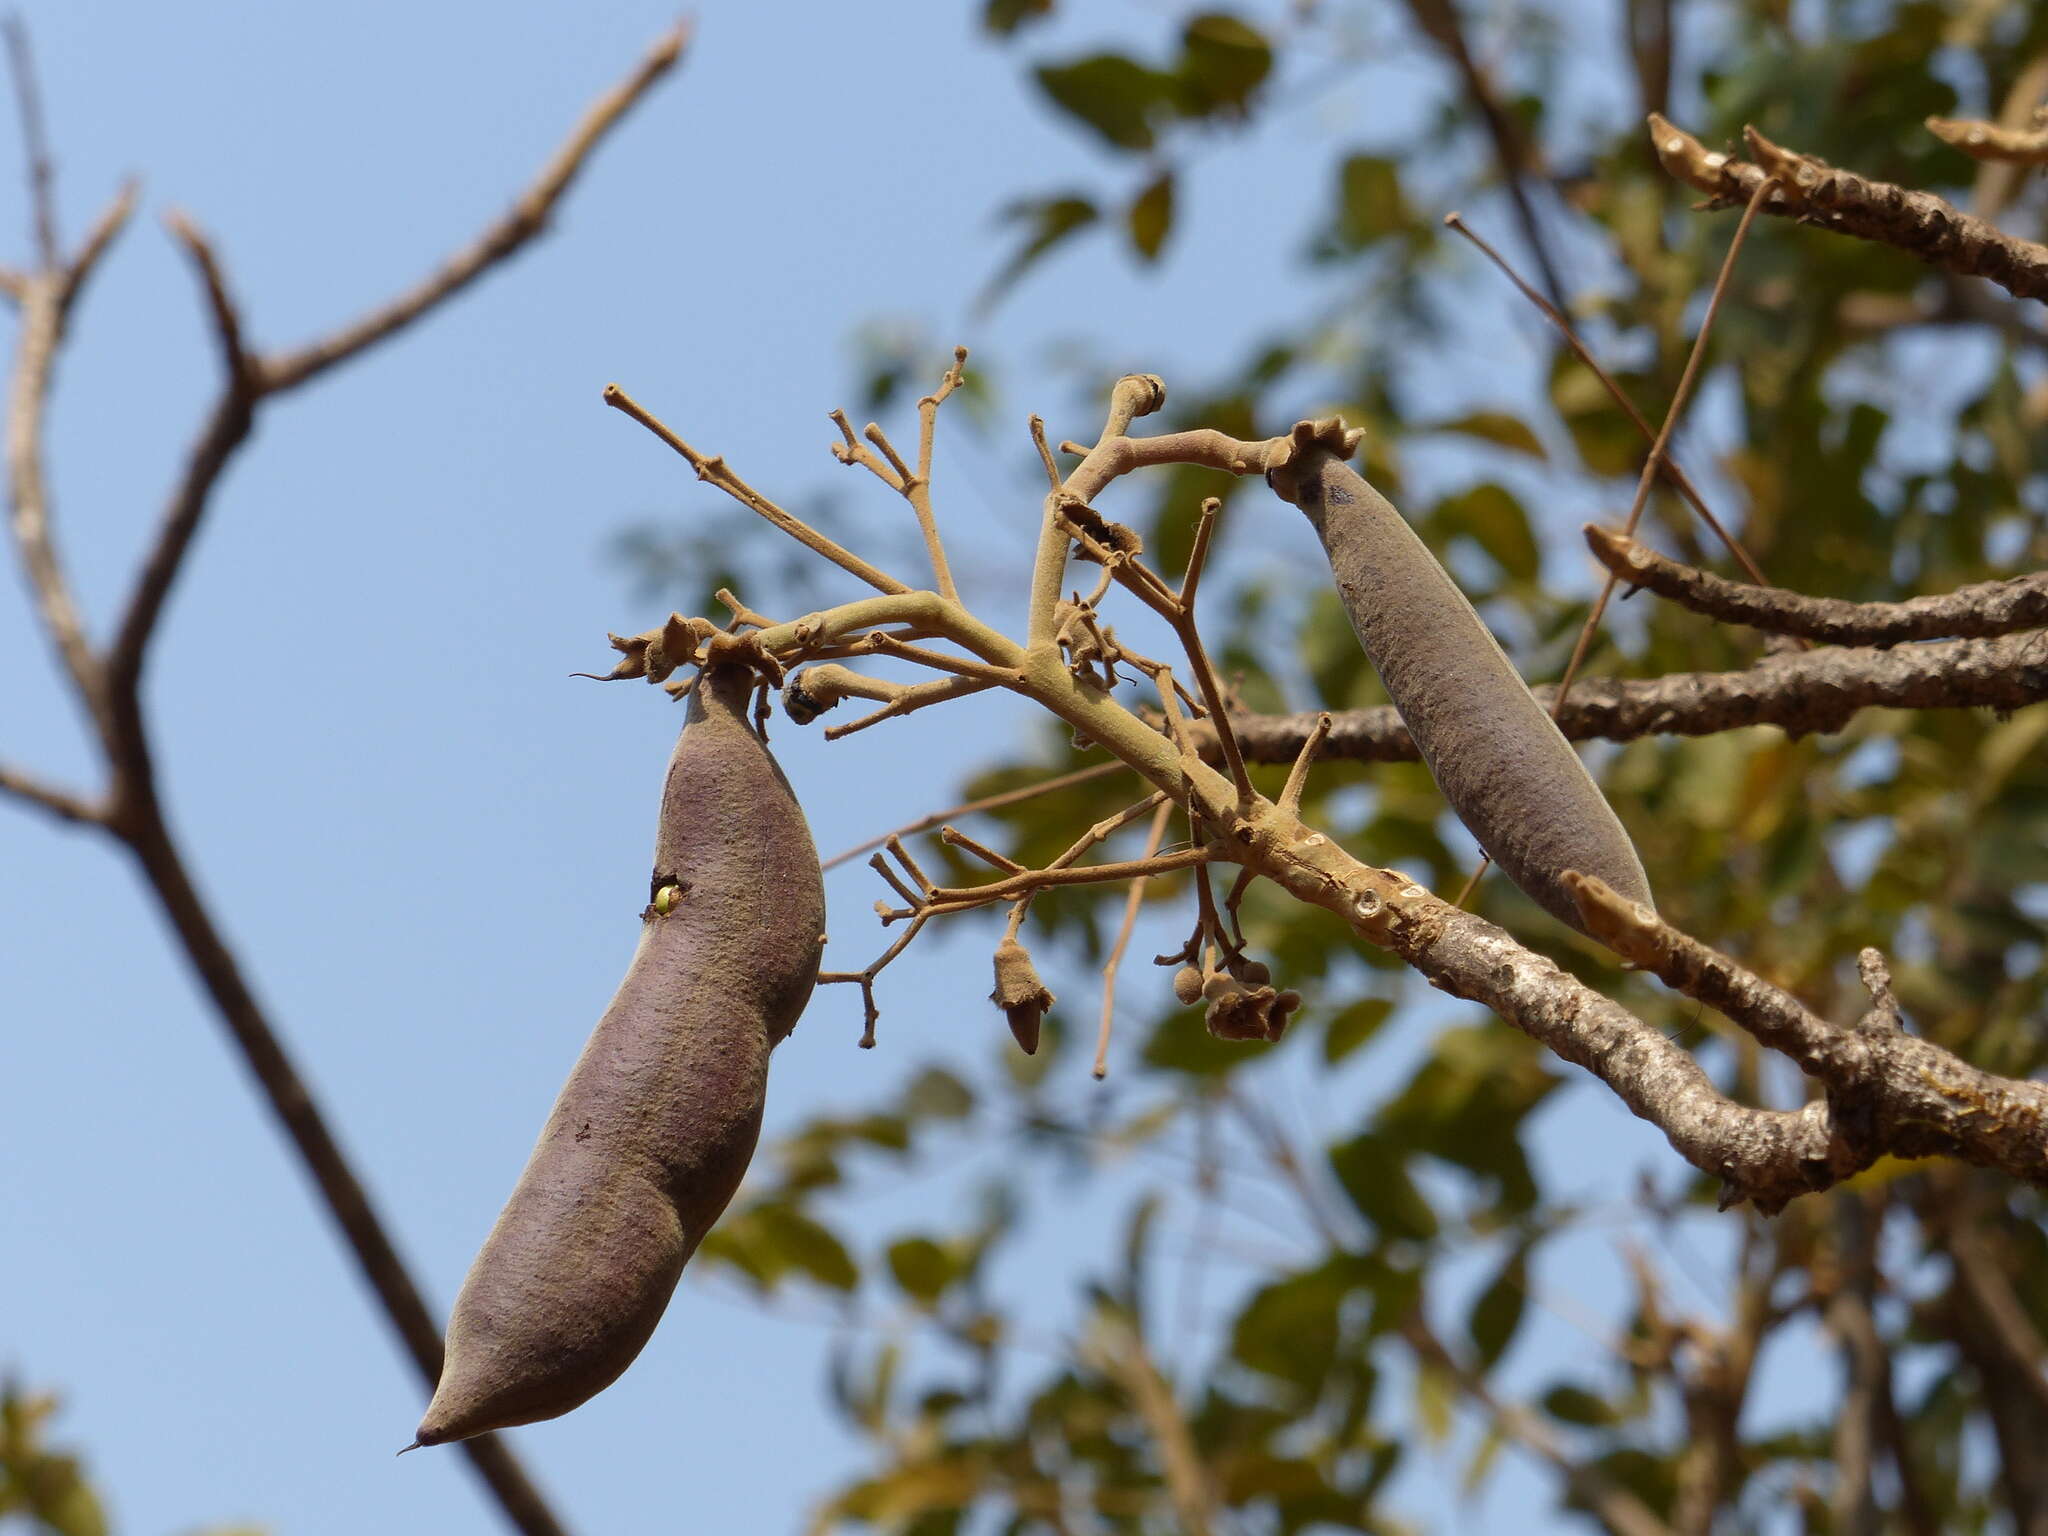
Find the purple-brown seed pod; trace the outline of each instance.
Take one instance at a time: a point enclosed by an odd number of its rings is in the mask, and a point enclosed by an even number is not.
[[[1323,442],[1305,443],[1272,483],[1303,509],[1324,545],[1343,604],[1363,647],[1451,808],[1507,876],[1549,913],[1581,932],[1585,926],[1559,877],[1568,868],[1596,875],[1627,899],[1654,906],[1645,873],[1628,834],[1573,750],[1461,591],[1397,510]]]
[[[759,1136],[769,1053],[796,1023],[816,980],[825,925],[819,857],[789,784],[746,717],[755,676],[746,666],[723,665],[699,678],[664,784],[650,893],[633,962],[564,1086],[519,1182],[462,1285],[449,1325],[445,1365],[416,1439],[427,1446],[563,1414],[616,1380],[651,1336],[686,1262],[739,1186]]]

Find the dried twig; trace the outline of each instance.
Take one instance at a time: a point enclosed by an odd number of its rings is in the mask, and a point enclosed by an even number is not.
[[[995,810],[1127,769],[1121,762],[1111,761],[1079,769],[1029,785],[962,803],[920,818],[839,853],[824,861],[823,867],[828,870],[881,846],[892,837],[905,837],[926,831],[961,816]]]
[[[1957,120],[1930,116],[1925,121],[1926,128],[1944,142],[1979,161],[1996,161],[2029,166],[2048,164],[2048,127],[2010,128],[1997,123],[1975,120]]]
[[[1133,931],[1149,875],[1139,875],[1131,881],[1120,926],[1103,969],[1103,989],[1093,1076],[1099,1081],[1107,1074],[1107,1056],[1113,1024],[1116,983],[1121,963]],[[1151,860],[1156,857],[1174,806],[1171,801],[1162,801],[1154,814],[1141,862]]]

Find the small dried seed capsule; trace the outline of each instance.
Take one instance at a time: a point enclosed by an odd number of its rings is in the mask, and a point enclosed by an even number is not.
[[[1308,444],[1272,478],[1276,489],[1297,502],[1323,542],[1343,604],[1365,651],[1452,809],[1508,877],[1550,914],[1584,932],[1584,925],[1559,876],[1569,868],[1596,875],[1628,899],[1654,905],[1645,873],[1627,833],[1571,747],[1460,590],[1398,511],[1322,442]]]
[[[1024,946],[1012,939],[1004,939],[994,952],[995,988],[990,997],[1005,1013],[1011,1032],[1026,1055],[1034,1055],[1040,1042],[1042,1019],[1055,999],[1039,978]]]
[[[1240,963],[1235,973],[1242,982],[1251,987],[1263,986],[1271,981],[1271,973],[1268,965],[1256,960],[1248,960]]]
[[[516,1188],[465,1279],[450,1320],[442,1378],[417,1432],[417,1444],[431,1445],[564,1414],[610,1384],[634,1359],[660,1319],[685,1263],[737,1189],[758,1139],[770,1050],[792,1029],[817,979],[824,919],[822,877],[811,835],[785,778],[746,718],[755,674],[744,666],[718,666],[700,677],[664,785],[650,900],[631,967],[569,1077]]]
[[[1185,1006],[1192,1006],[1203,999],[1204,992],[1203,974],[1197,966],[1191,964],[1180,967],[1173,979],[1173,990],[1178,1001]]]

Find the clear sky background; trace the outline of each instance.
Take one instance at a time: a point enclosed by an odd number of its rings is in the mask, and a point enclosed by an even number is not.
[[[547,238],[418,329],[272,406],[221,489],[168,613],[147,686],[168,806],[206,893],[435,1304],[446,1306],[631,948],[662,766],[679,717],[655,690],[569,680],[610,663],[603,636],[659,621],[608,547],[629,523],[686,520],[717,505],[664,449],[598,399],[617,379],[696,443],[797,505],[831,491],[846,529],[904,535],[902,503],[830,462],[828,408],[852,401],[855,327],[879,317],[929,337],[931,379],[957,339],[994,368],[994,428],[942,437],[940,511],[984,592],[1028,549],[1038,513],[1023,417],[1043,411],[1055,437],[1093,435],[1101,402],[1074,397],[1062,356],[1193,381],[1220,374],[1275,320],[1325,299],[1299,268],[1333,141],[1384,139],[1438,82],[1388,67],[1207,151],[1158,274],[1098,236],[1047,263],[989,318],[971,303],[1008,248],[993,215],[1018,193],[1117,176],[1080,134],[1040,109],[1012,52],[982,42],[968,5],[772,6],[711,0],[688,62],[601,149]],[[425,1397],[118,849],[0,804],[0,1368],[66,1398],[56,1437],[81,1449],[123,1532],[157,1534],[236,1519],[301,1534],[499,1529],[459,1454],[394,1458]],[[189,272],[155,220],[182,207],[215,237],[253,339],[273,348],[321,333],[409,283],[500,211],[592,99],[673,19],[664,5],[27,2],[72,238],[130,171],[143,178],[143,211],[88,291],[61,374],[48,445],[60,542],[96,634],[103,634],[214,386],[215,361]],[[570,1523],[585,1532],[796,1530],[815,1492],[858,1462],[823,1395],[826,1303],[765,1309],[693,1275],[648,1352],[620,1384],[572,1416],[513,1436]],[[980,935],[936,942],[884,978],[883,1049],[864,1054],[851,990],[824,992],[775,1064],[768,1132],[829,1106],[863,1104],[934,1058],[979,1072],[1004,1048]],[[1027,750],[1039,728],[1021,709],[980,701],[837,745],[783,724],[774,740],[828,853],[943,803],[973,767]],[[0,758],[90,788],[95,766],[17,583],[0,591]],[[1604,1095],[1574,1089],[1544,1114],[1544,1159],[1596,1194],[1616,1166],[1679,1172],[1663,1144]],[[1039,1276],[1029,1316],[1058,1327],[1077,1271],[1104,1262],[1118,1205],[1105,1194],[1033,1229],[998,1271],[1013,1286]],[[1549,1484],[1517,1471],[1481,1505],[1458,1505],[1452,1464],[1420,1457],[1400,1485],[1404,1506],[1442,1529],[1536,1529]],[[1620,1304],[1610,1241],[1559,1246],[1542,1281],[1597,1327]],[[1113,4],[1032,41],[1038,54],[1169,31],[1177,6]],[[1476,397],[1542,366],[1535,324],[1520,316],[1468,358]],[[877,940],[859,867],[831,883],[835,963],[858,964]],[[0,260],[25,261],[29,236],[9,110],[0,129]],[[1275,520],[1264,557],[1318,579],[1307,528]],[[1370,1083],[1297,1083],[1305,1124]],[[1412,1051],[1444,1013],[1420,1009],[1374,1050]],[[1695,1250],[1709,1286],[1724,1253],[1709,1233]]]

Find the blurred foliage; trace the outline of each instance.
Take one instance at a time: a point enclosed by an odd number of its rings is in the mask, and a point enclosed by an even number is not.
[[[12,1381],[0,1382],[0,1531],[18,1531],[35,1536],[106,1536],[112,1527],[102,1504],[86,1480],[78,1457],[51,1448],[44,1436],[48,1421],[59,1411],[55,1396],[29,1393]],[[259,1527],[218,1526],[190,1532],[188,1536],[264,1536]]]
[[[2048,1462],[2037,1447],[2048,1284],[2042,1198],[1951,1166],[1886,1164],[1771,1221],[1713,1211],[1714,1191],[1647,1134],[1640,1164],[1562,1167],[1531,1155],[1537,1127],[1620,1113],[1609,1097],[1492,1018],[1432,1008],[1398,964],[1264,888],[1241,908],[1249,947],[1311,1001],[1280,1044],[1218,1042],[1132,956],[1120,996],[1147,1024],[1099,1088],[1082,1063],[1120,892],[1076,887],[1039,900],[1031,936],[1071,962],[1039,1055],[1024,1059],[986,1007],[987,1071],[926,1070],[867,1115],[817,1119],[773,1149],[703,1257],[769,1300],[794,1287],[831,1294],[845,1322],[830,1374],[835,1402],[874,1451],[871,1469],[820,1504],[813,1527],[898,1533],[1404,1530],[1404,1475],[1478,1494],[1514,1463],[1547,1484],[1558,1517],[1616,1529],[1622,1497],[1656,1530],[2048,1530]],[[1305,269],[1345,285],[1338,310],[1274,311],[1253,355],[1176,389],[1160,429],[1206,424],[1252,438],[1331,409],[1368,428],[1367,466],[1438,550],[1531,678],[1556,677],[1590,606],[1575,522],[1626,505],[1646,444],[1600,385],[1438,217],[1463,206],[1475,228],[1512,233],[1498,146],[1517,143],[1522,182],[1590,343],[1653,423],[1671,398],[1734,220],[1694,212],[1649,155],[1640,114],[1665,109],[1716,146],[1752,122],[1783,144],[1964,202],[2003,193],[1920,128],[1926,114],[1988,114],[2048,44],[2048,8],[1902,0],[1394,8],[1326,3],[1177,14],[1142,45],[1065,48],[1053,0],[986,0],[985,35],[1016,54],[1019,84],[1102,152],[1100,186],[1029,189],[1006,210],[1019,238],[990,278],[991,301],[1087,231],[1115,233],[1140,263],[1165,263],[1205,145],[1333,86],[1368,97],[1378,68],[1431,71],[1434,108],[1356,142],[1322,139],[1324,206],[1295,208]],[[1854,955],[1882,945],[1913,1027],[1999,1073],[2041,1071],[2048,872],[2048,715],[1957,712],[1867,712],[1836,736],[1794,741],[1768,728],[1594,750],[1669,918],[1841,1020],[1860,1012]],[[1740,262],[1682,456],[1776,583],[1837,597],[1885,600],[2015,573],[2048,560],[2048,374],[2039,319],[1876,246],[1764,219]],[[1212,650],[1253,708],[1353,707],[1384,701],[1331,592],[1243,563],[1203,588]],[[1419,765],[1323,765],[1304,815],[1359,854],[1455,892],[1475,855]],[[1617,968],[1497,878],[1480,883],[1476,908],[1689,1045],[1725,1089],[1750,1102],[1793,1107],[1804,1090],[1719,1020]],[[1749,666],[1759,639],[1642,598],[1617,612],[1591,650],[1593,672],[1643,675]],[[1036,866],[1133,796],[1106,778],[984,815],[975,834]],[[1161,570],[1181,566],[1202,496],[1225,498],[1220,548],[1239,547],[1229,508],[1251,489],[1180,468],[1123,487]],[[1123,1241],[1078,1276],[1003,1268],[1040,1222],[1102,1199],[1124,1202]],[[851,1213],[855,1197],[932,1170],[973,1186],[951,1227],[932,1198],[900,1229]],[[1606,1251],[1628,1308],[1588,1320],[1544,1286],[1556,1251]],[[975,774],[960,799],[1001,792],[1094,760],[1057,732],[1053,751]],[[1681,504],[1659,491],[1647,526],[1684,558],[1731,567]],[[1529,387],[1474,367],[1505,331],[1549,357]],[[1782,1412],[1756,1401],[1758,1360],[1776,1350],[1805,1387]],[[919,367],[884,358],[867,372],[877,401],[943,366],[936,346]],[[1869,1428],[1867,1485],[1845,1477],[1843,1422]],[[1187,922],[1189,879],[1153,881],[1147,905]],[[2003,201],[2008,228],[2038,234],[2043,199],[2030,189]],[[1882,1347],[1877,1381],[1853,1373],[1858,1318]],[[1491,129],[1471,80],[1495,93]]]

